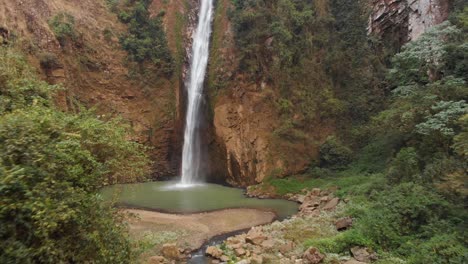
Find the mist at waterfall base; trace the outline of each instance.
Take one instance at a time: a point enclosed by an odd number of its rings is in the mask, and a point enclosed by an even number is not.
[[[201,170],[201,157],[202,157],[199,126],[201,121],[201,107],[203,103],[203,87],[208,63],[210,35],[212,30],[213,0],[200,0],[199,21],[193,37],[192,52],[192,57],[190,65],[189,78],[187,84],[187,104],[186,115],[183,150],[182,155],[181,181],[176,186],[181,188],[188,187],[192,187],[203,181],[203,174]]]

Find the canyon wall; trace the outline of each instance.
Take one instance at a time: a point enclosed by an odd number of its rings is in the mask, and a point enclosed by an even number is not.
[[[398,47],[409,41],[416,39],[429,28],[442,22],[447,19],[450,7],[450,0],[372,0],[372,11],[369,20],[369,25],[368,29],[370,34],[375,34],[392,43]]]
[[[176,132],[182,128],[181,120],[183,115],[180,104],[183,90],[183,68],[186,64],[186,43],[190,36],[187,26],[189,20],[194,18],[193,10],[196,1],[186,0],[154,0],[149,9],[154,16],[165,10],[163,21],[172,55],[176,59],[177,68],[171,78],[154,78],[150,75],[146,76],[132,75],[125,62],[126,54],[119,43],[119,36],[126,32],[126,25],[120,22],[105,0],[81,0],[77,1],[57,0],[5,0],[0,2],[0,28],[8,33],[12,42],[27,55],[29,60],[38,70],[45,80],[50,83],[62,85],[65,89],[57,96],[57,104],[63,109],[69,111],[79,111],[79,105],[93,107],[102,118],[120,116],[135,131],[131,139],[145,144],[151,147],[150,153],[155,163],[155,177],[164,176],[177,173],[179,152],[181,141]],[[59,13],[70,14],[74,19],[74,28],[77,38],[75,45],[61,45],[54,35],[49,21]],[[40,65],[45,58],[49,58],[56,65],[50,69],[46,69]]]
[[[214,133],[213,146],[216,151],[211,151],[211,157],[217,159],[216,164],[228,168],[225,172],[229,183],[244,186],[264,181],[269,177],[280,177],[300,173],[310,167],[318,157],[319,148],[326,138],[334,132],[336,126],[330,122],[311,124],[311,129],[304,130],[304,140],[289,141],[278,137],[274,131],[280,127],[282,122],[274,101],[280,97],[275,93],[276,89],[262,80],[248,80],[236,70],[238,62],[232,26],[228,18],[228,13],[231,3],[226,0],[218,0],[214,27],[212,48],[207,88],[209,95]],[[449,10],[449,0],[374,0],[370,2],[372,11],[369,20],[368,28],[369,34],[374,34],[385,40],[390,41],[398,48],[409,41],[416,39],[429,28],[443,21],[447,18]]]

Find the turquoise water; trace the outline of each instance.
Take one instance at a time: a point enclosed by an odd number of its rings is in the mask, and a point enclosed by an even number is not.
[[[117,185],[104,188],[102,192],[103,197],[108,200],[112,199],[118,204],[130,207],[141,208],[176,213],[192,213],[216,210],[230,208],[248,208],[261,209],[275,212],[280,219],[285,218],[297,212],[298,206],[296,203],[284,200],[247,198],[244,194],[243,190],[214,184],[202,184],[190,187],[181,186],[174,182],[149,182],[145,183]]]

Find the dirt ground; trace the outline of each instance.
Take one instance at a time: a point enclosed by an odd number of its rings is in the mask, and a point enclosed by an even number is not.
[[[131,209],[126,209],[125,212],[137,216],[129,220],[131,234],[138,239],[144,239],[151,240],[155,244],[159,244],[162,242],[176,242],[180,248],[193,250],[200,247],[211,238],[215,236],[272,222],[275,217],[275,213],[253,209],[229,209],[210,212],[184,215],[162,213],[150,211]]]

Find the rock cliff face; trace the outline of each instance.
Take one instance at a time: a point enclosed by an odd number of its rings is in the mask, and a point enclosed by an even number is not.
[[[180,130],[181,108],[182,75],[185,58],[185,44],[187,36],[186,28],[190,11],[195,1],[189,0],[154,0],[150,8],[152,14],[158,14],[161,10],[165,10],[164,23],[170,48],[174,56],[178,61],[178,68],[171,79],[160,78],[156,80],[150,76],[130,76],[129,71],[124,62],[126,54],[120,47],[118,36],[126,32],[126,26],[118,21],[116,14],[111,11],[105,0],[5,0],[0,2],[0,28],[15,38],[16,45],[26,53],[30,61],[48,82],[61,85],[66,88],[57,98],[58,105],[64,110],[77,111],[78,104],[96,108],[99,115],[107,116],[121,116],[132,128],[134,132],[132,139],[152,147],[152,158],[155,162],[155,176],[166,175],[175,173],[179,165],[175,157],[181,143],[179,137],[173,132]],[[49,19],[60,13],[67,13],[74,17],[75,23],[74,27],[78,37],[78,44],[63,46],[58,42],[49,24]],[[39,65],[44,55],[54,59],[56,66],[51,69],[45,69]]]
[[[236,49],[232,29],[227,14],[231,2],[224,0],[219,0],[214,25],[213,40],[208,81],[208,91],[212,109],[215,141],[218,150],[215,154],[219,159],[217,163],[225,164],[228,181],[238,185],[247,185],[262,181],[271,176],[278,177],[300,173],[308,167],[311,161],[317,158],[319,145],[334,131],[334,124],[312,124],[310,131],[305,131],[305,136],[307,140],[295,142],[277,138],[274,132],[280,125],[280,116],[274,102],[277,97],[274,88],[261,81],[249,81],[236,71],[237,65]],[[427,29],[445,20],[448,15],[449,5],[448,0],[373,0],[371,3],[372,11],[369,21],[369,33],[376,34],[385,40],[394,42],[395,47],[399,48],[406,42],[416,39]],[[218,87],[213,83],[224,83],[222,88]],[[215,81],[219,79],[224,82]]]
[[[429,28],[442,22],[447,19],[449,11],[449,0],[373,0],[372,5],[372,11],[369,20],[369,33],[377,34],[387,40],[393,42],[397,47],[409,41],[416,39]]]
[[[307,140],[296,142],[288,142],[279,138],[274,132],[281,124],[280,115],[274,102],[278,96],[274,88],[262,80],[256,81],[248,80],[241,73],[237,72],[238,57],[236,51],[234,37],[227,13],[231,2],[227,0],[218,0],[214,23],[213,39],[207,85],[208,98],[210,102],[214,135],[211,143],[210,154],[212,173],[225,173],[228,182],[234,185],[245,186],[261,182],[271,176],[278,177],[299,173],[305,170],[313,158],[317,156],[318,146],[329,134],[331,127],[319,123],[315,131],[310,131],[311,140]]]

